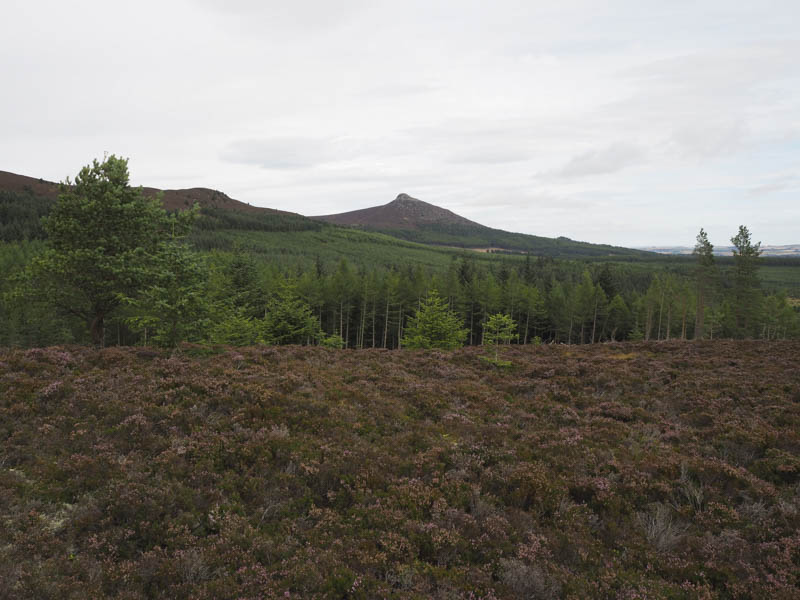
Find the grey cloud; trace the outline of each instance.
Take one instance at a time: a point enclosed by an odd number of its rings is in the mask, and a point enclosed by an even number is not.
[[[352,18],[354,14],[368,5],[368,0],[339,0],[332,2],[313,0],[294,0],[290,2],[273,0],[194,0],[196,4],[212,10],[224,16],[239,18],[248,28],[266,28],[276,32],[285,29],[329,28],[337,26]]]
[[[748,189],[748,193],[752,196],[761,196],[773,193],[800,187],[800,178],[795,176],[783,176],[750,188]]]
[[[745,124],[741,122],[716,122],[709,120],[705,120],[692,124],[687,124],[675,130],[670,138],[669,143],[685,156],[701,158],[710,158],[733,153],[746,143],[747,133]]]
[[[258,166],[265,169],[293,169],[308,168],[353,157],[353,150],[345,143],[335,139],[300,137],[276,137],[261,139],[247,139],[235,141],[228,145],[222,153],[221,158],[227,162]]]
[[[606,147],[585,152],[572,158],[562,167],[548,174],[560,178],[573,178],[614,173],[631,166],[644,163],[647,158],[647,154],[643,148],[627,143],[615,143]]]
[[[414,96],[434,93],[442,88],[431,84],[411,83],[396,83],[369,88],[360,93],[362,96],[371,97],[389,97],[387,98]]]
[[[715,91],[726,89],[741,93],[743,86],[748,87],[786,77],[796,77],[796,57],[800,50],[800,41],[781,41],[779,42],[735,46],[718,50],[692,53],[651,62],[627,70],[626,74],[632,78],[659,84],[666,87],[697,90]]]
[[[529,153],[511,148],[494,147],[496,148],[475,148],[470,150],[454,153],[447,158],[448,162],[456,164],[477,165],[496,165],[526,161],[529,157]]]

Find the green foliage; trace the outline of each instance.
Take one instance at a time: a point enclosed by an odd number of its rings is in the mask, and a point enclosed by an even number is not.
[[[382,233],[410,241],[428,244],[436,244],[459,247],[488,249],[494,252],[532,253],[541,256],[553,256],[574,258],[601,257],[615,256],[625,258],[645,257],[647,253],[640,251],[608,245],[594,244],[574,241],[565,237],[551,238],[503,231],[479,225],[459,224],[425,224],[416,229],[380,229]]]
[[[319,231],[325,227],[323,223],[295,214],[275,212],[246,213],[227,210],[209,206],[202,208],[197,224],[196,233],[197,239],[203,239],[203,233],[224,230],[256,231],[265,232],[286,232]]]
[[[462,327],[462,323],[459,317],[448,308],[447,304],[435,289],[430,291],[417,312],[410,320],[406,328],[402,343],[404,347],[412,349],[425,349],[438,348],[451,350],[462,346],[467,336],[468,331]]]
[[[320,340],[320,345],[327,348],[340,349],[344,347],[344,341],[342,337],[338,335],[335,334],[331,335],[323,335]]]
[[[694,339],[700,339],[704,337],[705,306],[712,298],[718,274],[713,251],[713,245],[709,242],[706,232],[701,228],[697,238],[693,253],[697,260],[697,265],[695,274],[696,286],[696,311]]]
[[[508,314],[497,313],[490,316],[484,326],[484,343],[488,345],[494,345],[507,344],[519,337],[516,331],[517,325]]]
[[[31,192],[14,192],[0,189],[0,242],[14,242],[45,238],[45,232],[41,222],[43,217],[47,215],[54,203],[52,199],[35,195]]]
[[[275,293],[267,303],[267,310],[261,328],[260,341],[267,344],[275,345],[298,344],[314,344],[322,334],[319,323],[313,314],[310,308],[296,293],[294,284],[285,280],[279,286]]]
[[[205,301],[209,318],[202,317],[200,307],[184,306],[186,322],[177,325],[173,339],[205,340],[236,345],[269,341],[261,329],[275,326],[267,303],[285,279],[295,281],[294,295],[305,303],[325,336],[342,340],[343,347],[400,347],[406,326],[421,298],[436,288],[466,329],[468,344],[484,343],[484,324],[493,313],[508,314],[515,322],[519,343],[527,344],[537,337],[547,342],[584,343],[631,339],[710,338],[712,318],[714,337],[779,337],[799,335],[800,314],[791,308],[800,293],[800,262],[783,259],[762,259],[757,275],[764,293],[752,286],[750,298],[743,303],[733,257],[712,257],[703,230],[698,238],[698,253],[721,266],[705,278],[697,257],[592,257],[590,261],[490,253],[420,245],[381,234],[323,224],[280,213],[231,213],[219,207],[201,208],[202,231],[187,238],[203,254],[203,293],[184,296]],[[161,229],[170,233],[147,251],[142,246],[130,252],[118,274],[107,277],[98,269],[84,271],[87,280],[121,284],[114,295],[97,294],[108,312],[97,316],[82,289],[53,267],[48,274],[31,266],[32,248],[41,249],[38,240],[0,245],[0,344],[32,346],[87,340],[87,322],[94,335],[118,344],[169,343],[162,337],[170,314],[175,325],[181,287],[198,288],[185,280],[187,273],[170,275],[166,260],[158,255],[173,240],[170,222]],[[17,225],[35,223],[34,215],[46,209],[46,202],[29,215],[21,204],[24,193],[5,203]],[[301,342],[322,343],[321,336],[307,336]],[[776,300],[779,290],[790,290],[785,302]],[[748,317],[748,327],[740,327],[741,317]]]
[[[738,234],[730,239],[735,248],[733,252],[735,265],[734,284],[734,295],[737,333],[740,338],[754,335],[761,306],[761,295],[759,291],[758,271],[761,252],[760,248],[761,242],[752,244],[749,230],[743,224],[739,229]]]
[[[625,339],[631,331],[631,313],[624,299],[620,294],[616,294],[613,298],[608,307],[607,322],[607,326],[610,332],[609,336],[612,341],[619,339]]]
[[[153,258],[150,284],[133,298],[123,296],[123,304],[134,312],[125,320],[134,330],[143,333],[146,340],[161,346],[173,347],[184,341],[199,341],[208,329],[209,306],[206,299],[206,270],[200,258],[183,245],[167,243]]]
[[[81,170],[72,186],[69,181],[62,185],[59,199],[44,222],[48,248],[31,262],[28,280],[34,292],[67,313],[85,319],[95,345],[103,343],[105,322],[119,306],[123,298],[132,298],[151,281],[158,254],[163,250],[165,240],[188,232],[194,213],[167,215],[158,199],[147,199],[140,189],[130,187],[127,160],[111,155],[101,163],[96,160]]]
[[[244,309],[234,307],[228,304],[220,303],[215,307],[211,325],[207,334],[209,339],[212,343],[239,346],[248,346],[256,344],[261,339],[261,322],[246,314]]]
[[[519,335],[516,333],[517,325],[509,315],[497,313],[488,318],[484,326],[484,344],[494,347],[494,355],[492,362],[499,366],[507,366],[499,358],[499,345],[508,344],[513,340],[518,339]]]

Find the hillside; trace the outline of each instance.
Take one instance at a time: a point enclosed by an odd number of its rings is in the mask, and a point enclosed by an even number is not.
[[[450,246],[490,252],[525,253],[555,257],[627,257],[647,258],[651,253],[643,251],[606,245],[577,242],[564,237],[550,238],[494,229],[469,220],[450,211],[401,193],[396,199],[385,205],[336,214],[310,217],[317,220],[380,232],[410,241],[426,244]]]
[[[313,264],[319,257],[334,263],[343,258],[371,267],[408,264],[420,264],[442,269],[466,249],[510,249],[511,253],[529,252],[544,256],[564,258],[601,258],[646,259],[658,257],[651,253],[574,242],[561,238],[555,240],[505,232],[488,228],[463,218],[450,211],[419,201],[402,194],[394,201],[376,211],[367,209],[337,224],[337,215],[312,219],[297,214],[257,207],[232,199],[221,192],[204,188],[173,190],[143,189],[146,195],[161,193],[166,210],[182,210],[199,201],[202,215],[191,238],[197,248],[204,250],[229,250],[243,248],[286,264]],[[46,215],[58,194],[58,184],[16,174],[0,171],[0,241],[14,242],[44,237],[40,218]],[[474,259],[481,262],[497,261],[491,252],[476,253]],[[375,228],[368,223],[382,226],[399,221],[406,223],[407,229]],[[357,228],[344,227],[343,222],[349,220],[362,221]]]
[[[172,211],[190,208],[196,201],[205,207],[249,214],[294,214],[273,209],[257,207],[232,199],[222,192],[205,188],[195,188],[172,190],[164,190],[148,187],[142,187],[144,194],[152,197],[159,193],[163,193],[163,204],[165,209]],[[41,179],[37,179],[0,170],[0,191],[24,193],[53,200],[57,199],[59,191],[59,184]]]
[[[198,202],[201,207],[201,216],[197,224],[196,239],[205,238],[208,245],[209,232],[223,230],[256,231],[315,231],[321,228],[320,224],[298,214],[267,208],[257,207],[231,198],[222,192],[205,188],[195,188],[171,190],[143,187],[143,193],[150,198],[160,193],[164,208],[169,211],[186,210]],[[16,174],[0,171],[0,240],[13,242],[44,237],[40,221],[48,212],[58,196],[59,184]]]
[[[650,598],[797,598],[800,593],[800,345],[795,342],[671,343],[507,347],[511,370],[498,370],[480,360],[481,348],[442,352],[337,351],[301,347],[236,349],[205,357],[189,346],[174,355],[144,348],[0,350],[0,507],[0,599],[104,597],[149,598]]]
[[[436,225],[444,226],[451,225],[473,226],[481,227],[479,224],[462,217],[450,211],[411,197],[405,193],[401,193],[391,202],[385,205],[352,211],[338,214],[312,217],[312,218],[340,225],[359,226],[375,229],[399,229],[418,230],[427,226]]]

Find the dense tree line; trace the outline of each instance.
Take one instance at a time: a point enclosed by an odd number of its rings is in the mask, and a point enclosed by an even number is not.
[[[767,295],[739,289],[739,279],[724,277],[717,271],[704,291],[701,305],[696,281],[672,273],[656,273],[643,289],[625,289],[624,273],[609,265],[587,267],[582,272],[537,260],[497,268],[479,268],[468,256],[454,261],[444,274],[409,265],[380,270],[363,270],[343,259],[336,265],[319,264],[313,269],[287,272],[274,266],[263,265],[244,252],[199,254],[184,248],[161,257],[159,275],[135,297],[124,302],[108,317],[103,339],[106,344],[209,342],[242,345],[257,343],[333,344],[349,348],[402,348],[405,331],[433,289],[459,318],[468,344],[485,344],[485,324],[490,317],[500,312],[514,321],[515,342],[593,343],[614,340],[653,340],[748,337],[772,339],[798,336],[798,314],[784,294]],[[0,341],[3,345],[35,345],[70,341],[87,342],[80,323],[42,297],[35,303],[21,294],[6,293],[3,303],[3,326]],[[38,244],[4,253],[5,259],[22,267],[40,249]],[[736,303],[743,297],[752,305],[743,312]]]
[[[433,305],[446,310],[447,326],[458,332],[446,345],[496,343],[497,314],[504,316],[504,341],[522,344],[548,342],[582,344],[618,340],[657,340],[710,338],[785,338],[800,335],[799,315],[785,294],[764,294],[758,284],[760,245],[751,243],[749,230],[743,226],[732,240],[735,247],[733,270],[719,270],[705,232],[701,230],[695,250],[696,272],[692,277],[663,270],[653,273],[605,263],[592,264],[541,257],[479,263],[469,252],[454,257],[444,271],[401,263],[371,270],[343,258],[335,263],[319,260],[311,267],[282,267],[239,249],[198,252],[189,245],[187,235],[197,211],[168,215],[157,202],[128,185],[127,162],[112,156],[81,171],[74,186],[65,186],[43,229],[47,239],[0,245],[0,345],[34,346],[70,342],[105,344],[155,344],[171,346],[183,341],[230,344],[321,344],[349,348],[396,348],[427,345],[420,308]],[[277,215],[247,226],[304,227],[303,222]],[[204,231],[218,226],[206,218]],[[221,212],[210,215],[220,223]],[[427,327],[441,326],[435,318]]]

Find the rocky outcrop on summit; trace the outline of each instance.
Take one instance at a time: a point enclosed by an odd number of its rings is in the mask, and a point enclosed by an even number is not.
[[[435,224],[439,225],[448,224],[468,225],[475,227],[483,226],[458,215],[451,211],[414,198],[402,192],[396,199],[385,205],[336,214],[311,217],[310,218],[340,225],[358,226],[376,229],[417,229],[421,226]]]

